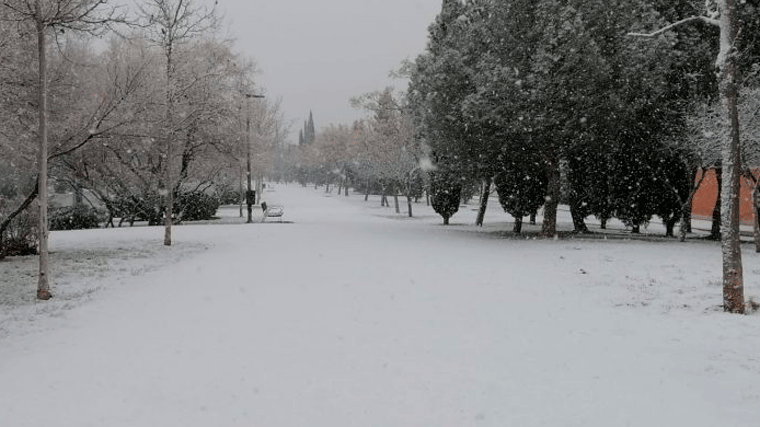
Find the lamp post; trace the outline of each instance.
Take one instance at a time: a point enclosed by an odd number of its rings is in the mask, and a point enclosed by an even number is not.
[[[247,191],[246,195],[247,215],[247,223],[252,223],[252,206],[255,202],[252,188],[251,177],[252,173],[251,168],[251,155],[250,132],[251,117],[250,116],[250,101],[247,102],[246,138],[247,154]],[[264,95],[255,95],[246,93],[245,96],[248,100],[251,98],[264,98]]]

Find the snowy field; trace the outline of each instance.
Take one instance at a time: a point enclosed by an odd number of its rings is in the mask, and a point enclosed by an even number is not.
[[[652,236],[641,239],[603,237],[549,240],[509,237],[508,217],[492,202],[484,229],[474,228],[474,206],[462,208],[447,228],[424,203],[414,205],[416,218],[410,219],[359,195],[347,198],[311,188],[275,185],[266,195],[267,203],[285,205],[284,224],[242,224],[237,209],[226,208],[217,223],[176,226],[174,247],[162,248],[162,228],[146,227],[51,233],[54,300],[35,302],[35,257],[8,259],[0,263],[0,426],[194,427],[225,426],[297,427],[638,426],[760,426],[760,315],[727,315],[721,311],[720,244],[695,239],[684,243]],[[760,297],[760,257],[747,245],[744,252],[746,295]],[[653,224],[647,231],[659,235],[662,229]],[[569,215],[562,214],[563,227],[569,228]]]

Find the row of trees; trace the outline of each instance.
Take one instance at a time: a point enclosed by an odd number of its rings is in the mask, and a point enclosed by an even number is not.
[[[0,251],[3,255],[22,238],[39,248],[40,262],[38,298],[50,298],[47,261],[47,173],[59,184],[67,183],[79,197],[86,188],[106,210],[109,218],[140,219],[156,224],[164,222],[164,244],[172,245],[171,226],[182,218],[191,194],[211,195],[227,202],[240,200],[246,157],[252,157],[252,179],[259,181],[272,167],[274,159],[286,136],[279,101],[249,99],[251,94],[262,94],[254,84],[256,69],[252,60],[235,52],[233,41],[219,37],[220,24],[214,7],[197,0],[144,0],[136,4],[137,16],[129,16],[99,0],[4,0],[0,9],[0,163]],[[22,226],[37,217],[36,234]],[[100,37],[111,27],[118,28],[120,36]]]
[[[411,111],[422,137],[431,148],[438,170],[433,173],[445,197],[459,189],[463,179],[494,180],[504,209],[518,219],[542,206],[544,211],[543,234],[556,235],[556,208],[562,197],[562,182],[566,183],[565,201],[569,204],[576,232],[587,231],[583,219],[592,213],[603,221],[616,216],[635,230],[656,215],[663,219],[670,236],[678,219],[687,217],[697,171],[710,166],[726,173],[722,188],[724,309],[743,313],[744,305],[739,234],[739,185],[742,172],[751,176],[746,159],[741,160],[740,147],[753,151],[750,140],[740,138],[739,91],[755,89],[755,75],[741,81],[740,69],[757,70],[760,48],[756,41],[760,20],[756,2],[707,1],[696,6],[693,2],[566,0],[520,1],[444,0],[442,11],[431,28],[428,50],[417,60],[410,84]],[[688,121],[703,105],[720,105],[726,137],[718,140],[719,152],[711,149],[715,144],[700,145]]]
[[[356,103],[370,110],[370,117],[349,127],[332,128],[316,138],[323,144],[300,153],[301,178],[321,182],[350,177],[355,186],[370,189],[369,180],[379,183],[383,193],[412,195],[414,174],[424,175],[434,209],[447,221],[457,211],[462,195],[478,181],[485,192],[495,185],[501,206],[515,218],[515,231],[519,231],[523,217],[544,209],[543,234],[551,237],[557,233],[557,205],[562,202],[569,204],[576,232],[588,231],[583,219],[593,214],[603,222],[615,216],[636,231],[655,216],[662,219],[670,236],[679,220],[685,237],[691,201],[704,170],[723,171],[723,219],[716,215],[717,238],[722,234],[724,253],[724,291],[726,311],[743,311],[738,226],[738,176],[758,181],[749,167],[757,167],[756,121],[760,42],[760,14],[757,1],[617,0],[443,0],[441,13],[431,26],[427,50],[404,69],[410,81],[407,93],[396,95],[387,90],[362,97]],[[488,196],[483,194],[478,222],[482,224]]]
[[[366,199],[372,191],[382,194],[382,203],[389,205],[388,196],[393,196],[395,211],[400,212],[399,196],[406,196],[408,215],[413,216],[412,200],[421,197],[423,191],[424,167],[420,166],[421,160],[428,157],[423,143],[414,137],[405,93],[396,93],[391,87],[351,99],[352,105],[367,112],[366,118],[349,125],[329,125],[317,133],[314,144],[300,146],[292,151],[289,162],[290,169],[284,173],[305,185],[310,182],[316,185],[325,185],[328,192],[334,184],[348,196],[348,185],[365,192]]]

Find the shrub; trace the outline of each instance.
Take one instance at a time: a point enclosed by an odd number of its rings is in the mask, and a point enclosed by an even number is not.
[[[4,233],[0,238],[0,260],[6,256],[15,256],[36,255],[38,251],[37,218],[36,209],[27,209],[11,221]]]
[[[73,230],[99,228],[99,218],[97,212],[92,207],[84,205],[58,208],[51,210],[50,221],[50,230]]]
[[[430,174],[430,192],[431,204],[435,212],[439,214],[443,219],[444,225],[448,225],[450,217],[458,211],[462,188],[461,182],[454,174],[445,172],[436,172]]]
[[[240,196],[240,192],[234,189],[229,189],[219,193],[218,197],[220,205],[234,205],[239,203],[241,198]]]
[[[216,214],[219,207],[219,201],[216,197],[200,192],[193,192],[180,195],[178,205],[174,208],[180,210],[182,221],[195,221],[212,219]]]

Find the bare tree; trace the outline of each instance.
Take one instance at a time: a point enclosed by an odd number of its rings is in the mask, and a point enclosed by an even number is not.
[[[651,33],[630,33],[634,36],[655,37],[684,24],[695,21],[701,21],[718,27],[720,31],[720,48],[715,64],[718,75],[719,85],[727,120],[730,137],[726,139],[722,149],[722,166],[724,177],[721,190],[722,210],[722,231],[721,235],[723,260],[723,301],[724,311],[743,314],[745,310],[740,234],[739,194],[742,171],[741,165],[739,116],[737,107],[739,90],[738,71],[738,49],[736,42],[738,33],[737,6],[736,0],[705,0],[705,9],[704,14],[690,17],[664,27]]]
[[[164,156],[165,157],[163,190],[164,202],[164,224],[165,228],[164,245],[168,246],[172,245],[172,235],[173,189],[175,180],[174,165],[174,140],[177,130],[177,123],[175,115],[175,105],[177,101],[178,90],[176,83],[175,51],[178,46],[213,29],[217,23],[215,8],[209,8],[194,0],[144,0],[137,4],[141,17],[143,26],[147,29],[149,39],[160,47],[165,57],[165,67]]]
[[[260,202],[263,191],[263,183],[264,177],[272,173],[278,146],[284,141],[286,134],[283,130],[285,121],[282,109],[282,98],[271,100],[264,98],[258,98],[252,107],[251,117],[254,128],[253,133],[254,139],[251,147],[254,176],[256,184],[257,198]]]
[[[138,83],[135,94],[129,98],[129,108],[125,109],[125,119],[135,117],[132,123],[114,133],[107,143],[94,145],[72,162],[72,170],[92,189],[97,191],[110,214],[121,218],[120,224],[124,221],[145,220],[156,225],[164,222],[163,201],[159,194],[165,187],[165,158],[162,144],[158,143],[164,133],[163,63],[163,54],[154,49],[144,49],[149,43],[137,39],[130,42],[121,42],[109,50],[110,72],[121,80],[131,76],[138,64],[145,64],[146,69]],[[241,158],[242,144],[238,106],[240,99],[237,82],[242,71],[238,66],[239,58],[232,53],[228,44],[207,40],[198,40],[184,45],[175,52],[175,79],[177,90],[175,108],[175,128],[176,167],[172,191],[174,195],[209,190],[224,176],[236,175]],[[181,203],[173,203],[177,221],[182,219]]]
[[[411,204],[414,180],[421,172],[419,165],[424,149],[414,137],[410,117],[407,113],[406,100],[402,95],[393,94],[393,88],[389,87],[382,91],[374,92],[352,99],[352,104],[357,108],[363,108],[372,115],[367,121],[368,128],[364,135],[368,140],[365,144],[372,174],[393,194],[396,213],[400,213],[398,198],[400,190],[407,197],[407,216],[413,216]]]
[[[106,24],[117,18],[117,9],[105,7],[107,0],[3,0],[3,6],[12,12],[12,16],[17,20],[33,24],[37,33],[38,66],[38,145],[37,159],[38,171],[39,227],[39,269],[37,298],[44,300],[51,298],[48,260],[48,149],[47,111],[48,107],[47,93],[48,87],[47,64],[47,51],[50,35],[58,31],[74,30],[93,33],[99,31]]]

